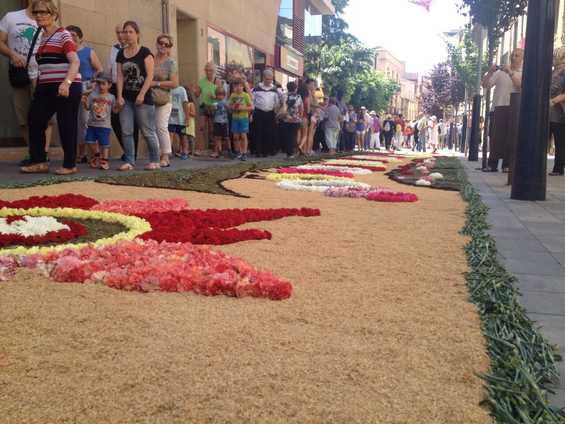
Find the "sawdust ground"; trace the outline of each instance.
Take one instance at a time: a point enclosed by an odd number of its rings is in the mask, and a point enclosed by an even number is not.
[[[273,241],[246,242],[220,248],[292,282],[295,290],[291,300],[280,302],[257,299],[207,298],[190,294],[128,293],[100,286],[54,283],[30,271],[20,271],[14,281],[0,284],[0,415],[2,423],[110,423],[466,423],[491,423],[486,411],[477,405],[483,396],[482,384],[474,373],[487,371],[488,362],[475,308],[468,303],[463,274],[467,269],[463,249],[466,239],[457,233],[464,223],[464,204],[457,193],[402,186],[388,180],[381,173],[357,179],[418,194],[420,201],[414,204],[386,204],[354,199],[332,199],[316,193],[285,192],[270,182],[244,179],[227,182],[228,188],[250,195],[250,199],[177,191],[104,185],[90,182],[0,191],[1,199],[16,199],[41,194],[79,193],[102,199],[126,199],[186,197],[193,207],[320,207],[323,216],[315,218],[295,218],[249,225],[273,232]]]

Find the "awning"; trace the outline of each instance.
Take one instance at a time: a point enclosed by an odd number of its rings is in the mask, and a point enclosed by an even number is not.
[[[331,1],[332,0],[306,0],[306,7],[309,8],[310,15],[335,15],[335,9]]]

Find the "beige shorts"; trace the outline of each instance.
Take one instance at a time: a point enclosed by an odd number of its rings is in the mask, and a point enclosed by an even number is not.
[[[23,88],[13,88],[13,103],[17,121],[19,126],[28,126],[28,117],[33,93],[33,89],[31,85],[27,87]]]

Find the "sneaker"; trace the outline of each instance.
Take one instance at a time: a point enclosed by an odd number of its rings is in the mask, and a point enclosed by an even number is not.
[[[240,158],[241,161],[247,161],[247,156],[246,154],[242,154]]]
[[[236,155],[235,158],[236,159],[241,160],[241,159],[243,155],[240,153]]]
[[[189,158],[190,157],[186,154],[182,154],[179,156],[180,160],[188,160]]]

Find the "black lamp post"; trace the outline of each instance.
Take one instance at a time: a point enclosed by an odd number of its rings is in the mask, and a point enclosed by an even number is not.
[[[471,132],[469,146],[469,150],[468,161],[472,161],[477,162],[478,160],[479,147],[480,137],[480,121],[481,101],[482,97],[479,93],[473,97],[473,102],[471,128]]]
[[[549,106],[555,24],[555,0],[537,0],[528,2],[528,17],[523,75],[519,132],[518,144],[516,148],[515,165],[512,182],[511,198],[518,200],[546,200],[547,145],[549,136]]]

